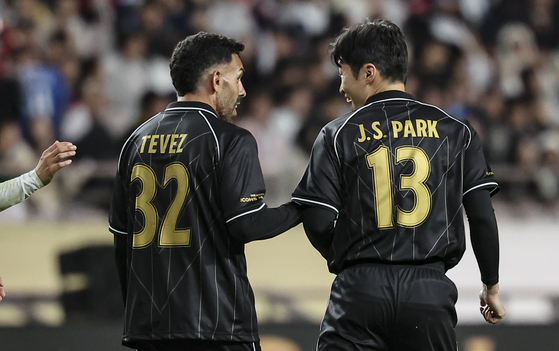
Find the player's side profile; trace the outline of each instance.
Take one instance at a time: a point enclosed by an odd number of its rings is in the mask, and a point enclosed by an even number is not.
[[[63,142],[55,141],[51,146],[44,150],[39,160],[37,165],[34,169],[15,178],[0,183],[0,212],[27,199],[37,190],[49,184],[52,180],[55,174],[61,169],[71,164],[72,160],[68,158],[75,156],[77,147],[70,142]],[[5,297],[4,286],[0,277],[0,301]]]
[[[496,323],[504,317],[505,310],[499,296],[499,247],[498,228],[490,197],[498,191],[498,183],[485,159],[479,137],[468,121],[456,119],[438,107],[422,103],[405,92],[408,58],[406,42],[400,28],[387,20],[365,21],[343,30],[332,43],[331,56],[341,75],[340,91],[352,105],[352,111],[325,125],[315,141],[306,171],[291,199],[303,205],[303,224],[310,242],[325,257],[330,271],[336,275],[325,315],[320,330],[317,350],[418,350],[457,350],[455,329],[457,290],[445,273],[460,261],[466,249],[462,210],[465,210],[469,223],[472,247],[481,272],[480,312],[487,322]]]
[[[125,308],[123,345],[140,350],[188,350],[253,351],[260,350],[254,295],[248,280],[244,247],[247,242],[274,237],[301,222],[300,206],[290,202],[276,208],[268,208],[263,199],[266,191],[254,137],[246,130],[231,123],[239,103],[246,93],[241,80],[245,70],[238,54],[245,48],[241,42],[219,35],[201,32],[177,43],[170,62],[170,73],[178,98],[163,111],[151,118],[133,132],[121,150],[109,218],[110,230],[114,235],[115,255]]]

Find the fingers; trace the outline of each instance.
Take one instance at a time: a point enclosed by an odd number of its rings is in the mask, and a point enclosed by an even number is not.
[[[42,155],[36,168],[37,174],[44,185],[49,184],[56,172],[72,163],[68,158],[76,155],[76,151],[77,147],[71,142],[63,142],[55,141],[52,145],[45,150]]]
[[[4,296],[5,298],[5,291],[3,290],[3,286],[2,281],[0,276],[0,302],[3,298]]]
[[[51,158],[52,156],[53,161],[57,162],[66,158],[76,155],[76,151],[77,147],[70,142],[61,142],[57,141],[49,147],[43,154],[45,158]],[[64,164],[61,168],[68,164]]]
[[[480,311],[486,321],[492,324],[495,324],[500,321],[503,317],[503,315],[500,315],[494,311],[488,306],[484,307],[480,307]]]
[[[506,313],[504,308],[502,304],[498,298],[490,301],[486,301],[483,299],[481,299],[481,304],[480,311],[486,321],[492,324],[499,322],[504,317]]]
[[[54,171],[56,172],[61,169],[71,164],[72,162],[72,160],[70,159],[63,161],[56,164],[57,169]]]
[[[50,147],[54,146],[57,150],[57,155],[66,154],[69,155],[65,157],[67,157],[75,154],[75,150],[78,148],[75,145],[70,142],[58,142],[58,141]]]
[[[76,151],[68,151],[64,152],[61,152],[56,155],[55,154],[55,159],[57,159],[61,160],[75,155],[76,153]]]

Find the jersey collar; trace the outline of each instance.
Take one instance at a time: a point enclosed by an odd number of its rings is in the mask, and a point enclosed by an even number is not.
[[[386,99],[397,98],[414,99],[413,96],[408,93],[402,91],[396,90],[392,90],[388,91],[385,91],[374,95],[369,97],[366,102],[365,105],[369,104],[373,102],[382,100]]]
[[[217,114],[215,110],[209,105],[205,103],[196,101],[176,101],[171,103],[167,106],[166,110],[189,109],[193,109],[193,108],[202,110],[206,110],[210,112],[217,117]]]

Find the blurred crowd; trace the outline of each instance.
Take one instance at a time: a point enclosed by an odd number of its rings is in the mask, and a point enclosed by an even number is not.
[[[439,106],[457,118],[469,120],[482,137],[487,157],[501,185],[501,198],[512,201],[530,200],[552,205],[559,202],[559,89],[559,2],[552,0],[0,0],[0,180],[11,178],[34,167],[41,152],[56,139],[71,141],[79,146],[74,165],[64,170],[54,184],[37,193],[20,215],[55,219],[79,208],[106,211],[111,196],[112,182],[121,145],[132,130],[176,98],[168,71],[168,62],[175,44],[184,37],[202,30],[219,33],[241,40],[247,46],[241,56],[246,70],[243,80],[248,95],[241,104],[236,123],[250,130],[256,138],[267,188],[266,203],[275,205],[287,200],[302,175],[314,138],[325,123],[348,111],[350,106],[338,92],[339,82],[338,71],[329,58],[329,44],[342,28],[366,18],[387,18],[405,30],[411,62],[406,90],[420,100]]]

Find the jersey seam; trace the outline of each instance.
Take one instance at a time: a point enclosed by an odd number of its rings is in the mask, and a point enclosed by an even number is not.
[[[463,196],[472,191],[486,186],[493,185],[494,187],[498,187],[498,183],[496,182],[488,182],[486,183],[480,184],[473,187],[469,189],[463,193]],[[493,190],[490,192],[493,193]]]
[[[233,217],[228,220],[226,220],[226,223],[228,223],[234,220],[249,214],[257,212],[264,208],[265,204],[264,202],[259,208],[247,211],[243,213],[237,215]]]
[[[339,213],[339,210],[335,207],[329,204],[322,202],[314,200],[307,199],[298,197],[291,197],[292,201],[298,201],[305,202],[311,204],[320,205],[328,208],[333,210],[337,213]]]
[[[216,143],[217,149],[217,154],[218,160],[219,162],[221,158],[220,155],[220,147],[218,139],[215,132],[213,128],[204,114],[200,111],[198,111],[199,113],[204,119],[212,133],[213,136]],[[207,111],[206,109],[205,111]]]
[[[215,117],[217,118],[217,115],[211,111],[203,108],[193,107],[173,107],[171,108],[167,108],[166,111],[187,110],[193,110],[204,111],[209,113]]]
[[[126,235],[127,235],[127,232],[118,230],[113,227],[109,225],[109,229],[113,234]]]

